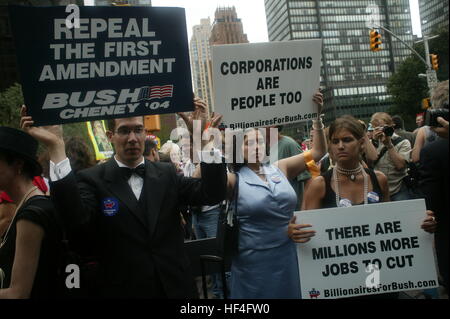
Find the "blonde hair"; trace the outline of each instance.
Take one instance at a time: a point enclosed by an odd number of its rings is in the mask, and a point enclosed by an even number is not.
[[[180,162],[181,162],[181,150],[179,146],[177,144],[170,140],[167,141],[167,142],[162,145],[159,152],[164,155],[170,156],[170,158],[173,163]]]
[[[387,125],[392,126],[394,123],[391,117],[388,113],[382,112],[377,112],[373,114],[371,118],[371,123],[375,121],[377,122],[382,121]],[[371,124],[373,125],[371,126],[377,126],[375,125]]]

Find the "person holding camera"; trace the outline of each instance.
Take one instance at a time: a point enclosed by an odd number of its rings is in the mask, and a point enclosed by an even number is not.
[[[397,201],[410,199],[409,193],[407,188],[402,179],[407,175],[407,163],[410,159],[411,145],[409,141],[395,134],[394,129],[394,122],[389,114],[382,112],[377,112],[372,115],[370,123],[374,129],[373,134],[373,139],[378,141],[377,151],[378,155],[377,159],[371,163],[374,169],[382,172],[387,176],[391,201]]]

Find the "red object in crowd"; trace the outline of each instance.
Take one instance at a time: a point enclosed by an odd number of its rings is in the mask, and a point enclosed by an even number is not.
[[[43,193],[47,193],[48,189],[48,188],[44,180],[41,176],[35,176],[33,179],[33,184],[39,188]]]
[[[303,151],[307,151],[308,149],[306,144],[305,143],[301,143],[301,147]]]
[[[12,203],[12,201],[10,197],[8,196],[6,192],[0,192],[0,203],[4,202],[8,203]]]
[[[48,190],[48,188],[44,180],[41,176],[35,176],[33,179],[33,184],[39,188],[42,192],[46,193]],[[0,203],[5,202],[11,203],[13,202],[6,192],[0,192]]]

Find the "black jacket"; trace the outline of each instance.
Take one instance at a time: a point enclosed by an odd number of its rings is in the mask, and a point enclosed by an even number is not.
[[[178,176],[172,165],[145,161],[145,176],[141,199],[137,200],[114,159],[110,159],[107,163],[79,172],[77,178],[71,173],[62,180],[51,183],[51,195],[68,228],[73,229],[85,228],[94,234],[100,260],[99,278],[102,296],[123,298],[138,297],[150,298],[154,297],[183,298],[191,298],[197,295],[193,277],[190,272],[188,259],[183,248],[184,242],[178,207],[180,204],[203,205],[214,205],[226,198],[226,173],[225,164],[202,164],[202,180]],[[144,205],[141,201],[144,197]]]
[[[436,141],[429,143],[423,147],[420,153],[420,188],[425,197],[427,209],[434,211],[437,222],[437,230],[435,234],[435,241],[437,257],[440,273],[443,278],[443,284],[448,290],[448,279],[449,265],[448,261],[449,245],[449,156],[449,144],[448,139],[438,138]]]

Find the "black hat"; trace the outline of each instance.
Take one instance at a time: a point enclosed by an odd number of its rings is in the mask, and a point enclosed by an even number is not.
[[[41,166],[37,160],[38,142],[30,135],[20,130],[8,127],[0,126],[0,152],[3,150],[8,151],[27,161],[34,166],[34,175],[36,176],[41,174],[42,170]]]

